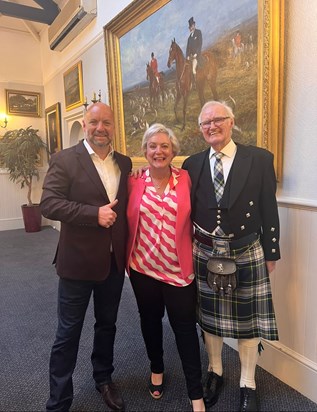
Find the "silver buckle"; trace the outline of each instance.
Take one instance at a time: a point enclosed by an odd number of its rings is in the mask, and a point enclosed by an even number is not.
[[[227,240],[212,239],[213,244],[213,248],[217,250],[217,251],[221,253],[228,252],[230,250],[229,243]]]

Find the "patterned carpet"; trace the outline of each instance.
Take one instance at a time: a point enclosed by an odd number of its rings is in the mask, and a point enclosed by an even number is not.
[[[24,230],[0,231],[0,306],[1,320],[0,353],[0,411],[44,411],[48,393],[48,365],[49,355],[56,328],[56,299],[58,279],[51,264],[58,239],[58,232],[46,226],[41,232],[27,234]],[[166,412],[190,410],[183,375],[172,332],[166,320],[164,326],[165,337],[166,387],[163,397],[159,400],[152,399],[148,392],[149,368],[141,335],[137,309],[129,280],[126,278],[119,314],[115,353],[115,371],[113,377],[120,387],[126,403],[126,411],[159,411]],[[93,334],[93,313],[90,305],[86,318],[81,340],[77,365],[74,375],[74,388],[75,396],[71,411],[104,411],[105,407],[98,392],[94,388],[90,358]],[[256,377],[262,411],[317,411],[317,405],[258,367]],[[225,345],[223,356],[225,385],[218,402],[211,411],[236,411],[239,406],[239,362],[237,352]],[[201,346],[203,369],[206,370],[207,358],[203,346]]]

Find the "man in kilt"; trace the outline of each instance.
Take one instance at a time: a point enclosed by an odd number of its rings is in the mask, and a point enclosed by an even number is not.
[[[224,383],[222,359],[223,337],[237,339],[241,367],[240,384],[240,411],[258,411],[258,400],[256,394],[255,371],[259,353],[261,349],[261,339],[278,340],[278,334],[273,305],[269,275],[275,268],[276,261],[280,258],[279,241],[279,221],[276,197],[276,179],[274,170],[272,153],[262,148],[235,143],[232,139],[232,131],[234,124],[234,116],[231,108],[225,104],[212,100],[204,105],[199,116],[199,126],[205,140],[210,146],[206,151],[191,156],[184,161],[183,168],[189,171],[192,182],[191,196],[192,200],[192,217],[195,227],[193,257],[198,290],[198,322],[202,330],[209,363],[204,390],[205,403],[209,407],[216,403]],[[237,268],[238,287],[230,294],[219,294],[207,284],[207,262],[213,256],[234,258]],[[219,181],[218,172],[214,170],[217,152],[221,156],[223,178]]]

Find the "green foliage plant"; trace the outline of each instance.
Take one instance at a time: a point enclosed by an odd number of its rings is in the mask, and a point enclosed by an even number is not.
[[[27,205],[32,207],[32,190],[33,178],[39,179],[39,172],[41,153],[46,147],[46,145],[38,134],[38,130],[32,128],[30,125],[29,127],[7,131],[0,140],[0,167],[8,169],[9,173],[9,179],[15,183],[20,184],[21,188],[27,187]]]

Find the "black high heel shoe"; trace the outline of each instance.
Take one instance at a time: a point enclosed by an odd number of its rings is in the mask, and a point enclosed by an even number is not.
[[[149,391],[151,395],[154,399],[159,399],[162,397],[163,393],[164,382],[162,380],[162,384],[158,385],[154,385],[151,380],[151,376],[150,378],[149,387]]]

